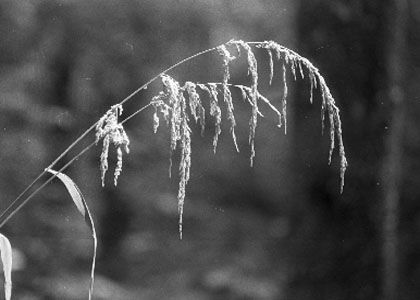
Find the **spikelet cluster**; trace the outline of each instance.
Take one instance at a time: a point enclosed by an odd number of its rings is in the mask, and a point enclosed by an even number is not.
[[[179,165],[179,173],[180,179],[179,183],[178,196],[179,230],[182,239],[182,228],[183,208],[185,196],[185,189],[190,177],[191,157],[191,130],[189,124],[189,114],[187,111],[187,101],[184,95],[184,91],[187,91],[189,98],[189,106],[191,113],[196,120],[201,119],[204,127],[204,119],[205,111],[201,104],[199,96],[195,89],[195,84],[189,83],[181,88],[178,82],[168,75],[162,75],[163,90],[151,100],[155,110],[154,119],[154,130],[156,131],[159,125],[159,115],[162,115],[170,128],[170,145],[171,155],[179,146],[181,150],[181,157]]]
[[[196,89],[196,84],[188,81],[185,84],[185,89],[188,95],[191,114],[196,122],[200,122],[201,128],[201,134],[204,135],[205,125],[205,110],[201,102],[200,97]]]
[[[230,73],[229,69],[229,65],[236,57],[232,56],[227,49],[225,45],[222,45],[217,48],[219,53],[222,57],[223,61],[222,63],[223,71],[223,99],[226,104],[227,108],[227,117],[230,122],[230,130],[236,151],[239,152],[239,149],[237,144],[235,130],[236,122],[234,114],[234,109],[232,97],[231,92],[229,88]],[[213,86],[211,90],[212,90],[212,95],[216,90],[216,97],[212,97],[217,99],[217,92],[216,87]]]
[[[222,94],[225,110],[225,114],[230,126],[230,131],[236,151],[240,151],[236,141],[235,129],[236,123],[231,88],[241,90],[243,100],[251,106],[251,116],[249,122],[249,143],[251,152],[250,161],[252,167],[255,156],[255,138],[258,118],[263,116],[259,110],[259,104],[265,105],[278,117],[278,127],[283,127],[287,134],[287,103],[288,91],[287,74],[289,69],[295,80],[299,74],[302,79],[307,73],[310,83],[310,102],[313,103],[313,89],[319,88],[322,96],[321,111],[321,119],[323,131],[325,117],[328,116],[330,137],[329,164],[337,141],[340,160],[340,189],[343,190],[344,182],[344,175],[347,165],[344,148],[339,110],[324,78],[316,67],[308,60],[295,52],[272,41],[247,43],[240,40],[232,40],[216,48],[222,60],[223,79],[219,82],[195,83],[188,81],[183,85],[168,75],[161,75],[163,90],[150,101],[154,107],[153,126],[155,133],[160,125],[160,118],[164,119],[170,130],[170,145],[171,155],[178,147],[181,151],[179,170],[178,208],[179,214],[179,227],[180,235],[182,239],[182,228],[183,208],[185,197],[185,190],[190,177],[191,157],[191,139],[190,118],[200,123],[202,135],[206,125],[206,107],[210,108],[208,113],[213,121],[214,130],[213,141],[213,149],[216,153],[220,134],[222,133],[222,107],[219,102],[219,95]],[[269,57],[269,81],[271,85],[274,75],[274,58],[281,63],[282,71],[282,95],[279,109],[258,90],[258,63],[251,46],[266,49]],[[237,58],[228,51],[230,47],[235,47],[238,54],[245,53],[248,66],[248,74],[250,78],[249,86],[230,83],[230,64]],[[200,94],[206,94],[209,103],[203,104]]]
[[[327,115],[329,120],[330,145],[328,162],[331,163],[332,155],[336,145],[335,144],[336,138],[338,143],[338,148],[340,160],[340,190],[343,191],[344,183],[344,177],[347,165],[342,135],[342,128],[339,108],[335,105],[335,101],[327,84],[324,77],[320,73],[318,69],[307,59],[293,51],[272,41],[268,41],[257,44],[257,47],[263,48],[267,50],[269,54],[269,58],[272,59],[274,53],[276,55],[277,59],[282,61],[283,75],[283,88],[284,92],[282,100],[282,112],[284,124],[286,129],[287,118],[286,117],[287,86],[286,79],[286,65],[289,66],[295,80],[296,80],[298,72],[303,80],[305,77],[305,68],[307,71],[310,83],[310,102],[313,103],[313,90],[319,86],[322,98],[321,109],[321,115],[322,131],[324,131],[325,116]],[[270,68],[273,68],[273,62],[270,63]],[[270,74],[274,73],[271,69]]]
[[[205,90],[210,92],[210,115],[214,118],[215,132],[213,140],[213,143],[214,153],[216,153],[218,143],[218,139],[221,132],[221,128],[222,116],[221,109],[218,102],[218,94],[217,85],[213,84],[208,84],[209,88],[205,87],[205,85],[200,85],[201,88]]]
[[[123,149],[128,155],[129,151],[129,139],[121,123],[118,123],[118,118],[122,112],[122,106],[120,105],[113,106],[101,117],[96,126],[96,144],[102,139],[103,141],[102,150],[100,158],[100,166],[102,186],[105,186],[105,176],[108,169],[108,156],[110,143],[115,146],[117,154],[117,161],[114,173],[114,185],[116,186],[118,182],[118,178],[122,171]]]
[[[236,45],[238,51],[240,52],[241,47],[246,51],[248,66],[248,73],[251,77],[251,90],[249,94],[250,102],[252,107],[251,112],[251,118],[249,122],[250,129],[249,136],[249,142],[251,149],[250,163],[252,167],[255,155],[255,136],[257,125],[259,111],[258,108],[258,67],[257,60],[254,54],[250,45],[245,42],[241,40],[237,41],[233,40],[226,43],[229,45],[233,44]]]

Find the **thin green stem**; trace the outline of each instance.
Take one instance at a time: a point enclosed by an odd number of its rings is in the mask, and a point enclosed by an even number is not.
[[[49,169],[51,168],[60,160],[77,144],[96,126],[97,122],[96,122],[80,136],[69,146],[45,169]],[[41,177],[46,174],[45,170],[39,174],[28,186],[24,189],[12,203],[12,205],[20,200],[26,192],[30,190]],[[9,206],[4,213],[8,210],[10,206]]]
[[[99,120],[93,124],[84,132],[70,145],[43,171],[33,180],[3,212],[0,216],[0,228],[21,208],[40,191],[55,177],[54,175],[50,177],[40,186],[28,196],[22,200],[23,196],[46,174],[46,170],[50,169],[55,165],[72,149],[95,128],[99,121]],[[217,46],[199,52],[180,61],[174,64],[152,78],[118,103],[116,105],[122,105],[131,99],[141,91],[146,88],[152,83],[166,73],[180,65],[197,57],[216,50],[221,46]],[[66,168],[76,159],[94,145],[94,143],[84,149],[64,166],[60,171]],[[122,124],[129,120],[142,111],[151,105],[151,103],[149,103],[126,118],[121,122]],[[250,42],[247,44],[261,44],[261,42]]]
[[[151,102],[146,105],[142,107],[138,110],[133,113],[120,122],[122,124],[124,124],[125,123],[136,115],[143,111],[144,110],[149,107],[154,103]]]
[[[142,90],[147,88],[149,84],[150,84],[159,78],[166,73],[170,71],[180,65],[199,56],[216,50],[219,46],[204,50],[186,58],[180,61],[166,69],[151,79],[136,90],[120,102],[117,104],[122,105]]]
[[[53,174],[40,186],[28,196],[21,201],[14,201],[0,216],[0,227],[7,223],[9,219],[13,216],[31,199],[37,194],[49,183],[57,176]],[[95,145],[95,142],[93,142],[82,150],[82,151],[75,156],[61,168],[57,172],[61,172],[67,168],[76,160],[82,155]],[[46,173],[49,168],[47,168],[42,174]]]
[[[99,121],[99,120],[92,125],[69,146],[43,171],[29,184],[7,208],[0,216],[0,227],[2,227],[11,217],[52,180],[55,176],[49,178],[37,189],[27,197],[25,199],[21,200],[26,193],[46,174],[47,170],[53,167],[58,162],[86,136],[94,129]],[[147,86],[159,78],[164,74],[170,71],[180,65],[199,56],[213,51],[217,49],[217,46],[209,49],[199,52],[180,61],[166,69],[154,77],[134,91],[117,104],[122,105],[131,99],[142,90],[147,88]],[[151,105],[151,102],[125,119],[120,123],[124,123]],[[69,162],[71,163],[80,155],[87,151],[87,147],[74,158]],[[93,147],[92,143],[88,148]],[[68,167],[69,163],[64,166]]]

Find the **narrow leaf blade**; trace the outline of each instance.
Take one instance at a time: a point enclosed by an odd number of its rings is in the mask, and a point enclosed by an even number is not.
[[[93,253],[91,269],[91,278],[89,292],[89,300],[92,299],[93,292],[94,278],[96,260],[97,246],[97,239],[96,232],[93,219],[90,212],[86,202],[79,188],[70,177],[62,173],[49,169],[48,172],[49,172],[61,180],[65,186],[69,193],[75,205],[84,218],[86,223],[90,228],[92,232],[93,244]]]
[[[7,237],[3,236],[5,235],[0,234],[0,242],[1,260],[3,265],[4,281],[5,298],[6,300],[10,300],[11,298],[12,280],[11,281],[12,261],[12,248],[10,242]]]

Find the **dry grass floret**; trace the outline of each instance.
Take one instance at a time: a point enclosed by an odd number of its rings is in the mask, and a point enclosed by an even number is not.
[[[103,138],[103,146],[100,159],[101,181],[103,187],[105,184],[105,176],[108,169],[108,160],[109,146],[111,143],[116,147],[117,155],[117,164],[114,171],[114,185],[116,186],[118,182],[118,178],[122,171],[122,165],[123,149],[128,155],[129,151],[129,139],[121,123],[118,123],[118,118],[121,114],[123,109],[121,105],[115,105],[100,119],[96,126],[96,144]]]
[[[157,96],[152,99],[155,108],[154,121],[154,127],[155,133],[159,122],[159,117],[158,112],[162,114],[164,118],[167,122],[170,128],[170,144],[171,156],[179,144],[181,151],[181,158],[179,166],[179,173],[180,177],[178,193],[179,231],[182,239],[182,226],[183,208],[185,197],[185,189],[190,177],[191,157],[191,130],[189,126],[189,116],[188,116],[186,99],[184,96],[184,92],[189,90],[190,109],[192,105],[193,116],[197,119],[197,110],[200,106],[204,110],[199,102],[199,98],[197,94],[190,83],[181,88],[178,82],[168,75],[161,75],[164,90]]]
[[[229,63],[236,59],[230,54],[225,45],[221,45],[218,49],[219,54],[222,56],[223,60],[222,66],[223,68],[223,99],[227,106],[227,117],[230,122],[230,129],[232,136],[233,141],[237,152],[239,152],[239,150],[236,139],[235,129],[236,123],[234,113],[234,108],[232,100],[232,96],[228,84],[230,78]],[[213,86],[213,89],[216,90]],[[217,95],[216,98],[217,100]]]
[[[201,132],[202,136],[204,134],[205,126],[205,109],[202,104],[201,101],[199,94],[197,92],[195,83],[188,81],[185,83],[185,87],[188,94],[189,107],[190,107],[191,114],[196,122],[200,121],[201,128]]]
[[[242,40],[234,41],[236,40],[231,40],[226,44],[231,44],[236,45],[237,51],[241,51],[239,45],[245,50],[247,55],[248,69],[248,73],[251,77],[251,90],[249,94],[250,99],[252,105],[251,118],[249,122],[250,128],[249,137],[249,141],[251,148],[251,155],[250,160],[252,167],[255,155],[255,134],[257,126],[258,116],[258,72],[257,61],[255,56],[250,45]]]

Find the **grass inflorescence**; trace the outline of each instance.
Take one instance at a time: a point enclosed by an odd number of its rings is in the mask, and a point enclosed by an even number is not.
[[[178,62],[151,79],[120,102],[114,105],[54,160],[10,205],[0,216],[0,226],[2,226],[21,208],[54,178],[59,177],[65,183],[74,202],[92,230],[94,239],[96,256],[96,237],[93,221],[85,201],[75,183],[62,172],[85,152],[102,141],[102,149],[99,160],[101,184],[105,186],[105,176],[108,170],[108,157],[111,144],[116,148],[117,161],[114,173],[114,185],[117,185],[122,169],[124,152],[128,155],[130,140],[124,128],[125,123],[149,107],[153,108],[153,129],[156,134],[162,119],[168,127],[170,139],[170,171],[172,167],[172,156],[178,148],[180,155],[178,168],[179,178],[178,195],[179,233],[182,240],[183,217],[186,188],[190,178],[191,161],[192,121],[200,124],[202,136],[208,121],[206,115],[210,115],[210,121],[214,129],[212,147],[216,154],[220,134],[222,133],[222,110],[225,109],[230,132],[235,150],[239,152],[235,131],[237,124],[232,89],[239,89],[242,100],[249,104],[251,113],[248,138],[250,149],[250,164],[253,165],[256,156],[255,137],[259,118],[263,116],[260,110],[260,105],[264,105],[278,117],[278,127],[282,127],[287,134],[287,110],[288,90],[287,73],[290,71],[296,81],[299,75],[303,80],[306,75],[310,83],[310,93],[309,102],[313,102],[314,90],[318,88],[321,94],[321,115],[322,131],[324,131],[325,119],[328,118],[330,144],[328,162],[331,163],[333,152],[337,147],[340,163],[340,191],[343,191],[345,174],[347,163],[343,141],[342,127],[339,110],[325,79],[317,68],[307,59],[295,52],[273,41],[255,42],[245,42],[241,40],[232,40],[219,46],[199,52]],[[178,66],[197,57],[212,52],[218,53],[221,59],[220,63],[223,75],[219,81],[203,83],[188,81],[181,85],[169,72]],[[278,109],[273,101],[264,96],[259,89],[258,62],[254,52],[256,48],[264,49],[268,54],[269,66],[269,85],[273,82],[275,61],[281,64],[282,94]],[[124,119],[119,121],[125,103],[156,80],[161,80],[162,90],[145,105]],[[230,67],[241,54],[246,58],[248,75],[250,79],[249,85],[231,83]],[[56,171],[50,171],[72,149],[92,131],[96,136],[90,144]],[[92,264],[92,277],[88,298],[92,298],[95,255]],[[28,193],[47,173],[52,175],[41,183],[33,192]],[[223,99],[224,105],[219,102],[219,97]]]

